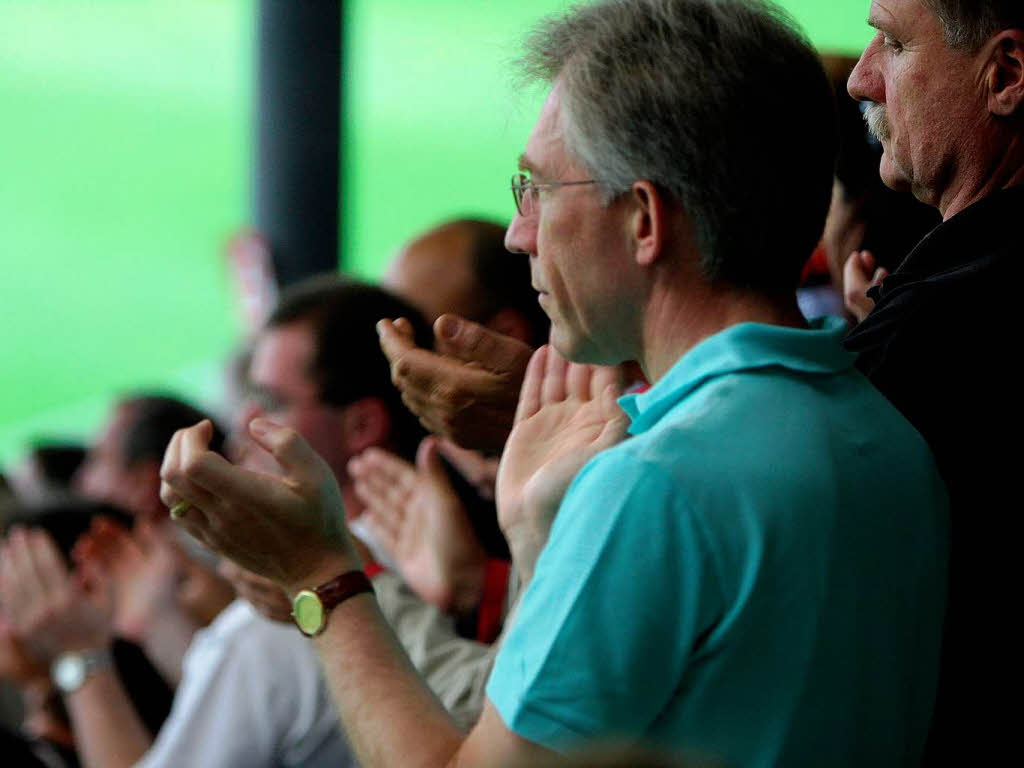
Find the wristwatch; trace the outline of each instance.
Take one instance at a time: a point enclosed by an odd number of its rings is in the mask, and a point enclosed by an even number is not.
[[[109,649],[94,649],[62,653],[52,662],[50,670],[51,679],[60,692],[64,694],[69,694],[81,688],[88,678],[100,670],[112,664],[112,659]]]
[[[373,592],[372,584],[364,572],[360,570],[355,570],[344,573],[312,590],[305,589],[298,592],[292,600],[292,617],[299,630],[306,636],[312,637],[321,633],[326,626],[328,613],[335,607],[349,598],[365,592]]]

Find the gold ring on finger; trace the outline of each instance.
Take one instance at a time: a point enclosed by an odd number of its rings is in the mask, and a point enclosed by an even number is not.
[[[190,502],[183,500],[174,504],[170,509],[170,517],[177,520],[183,518],[191,507],[192,506]]]

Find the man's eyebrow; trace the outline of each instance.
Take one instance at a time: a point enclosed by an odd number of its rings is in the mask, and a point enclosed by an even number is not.
[[[892,26],[883,21],[876,16],[870,15],[867,20],[867,24],[874,29],[887,33],[892,32]]]
[[[532,171],[536,167],[534,162],[524,153],[518,157],[518,168],[523,171]]]

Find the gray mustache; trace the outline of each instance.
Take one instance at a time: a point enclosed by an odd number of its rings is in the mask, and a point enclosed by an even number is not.
[[[884,104],[870,103],[864,107],[863,112],[864,119],[870,133],[879,141],[888,141],[891,137],[891,133],[888,118],[887,110]]]

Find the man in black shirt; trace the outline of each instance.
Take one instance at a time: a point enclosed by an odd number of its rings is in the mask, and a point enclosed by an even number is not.
[[[945,631],[943,672],[928,761],[947,763],[966,755],[979,765],[1000,754],[1013,730],[1006,722],[1013,708],[1002,703],[1006,677],[1016,666],[1016,650],[1008,642],[1019,577],[1013,567],[1016,539],[1009,534],[1018,502],[1015,461],[1020,425],[1015,355],[1024,237],[1024,4],[1017,0],[873,0],[869,23],[878,31],[848,81],[852,97],[869,103],[865,119],[885,149],[880,170],[884,182],[938,208],[944,221],[921,242],[893,274],[868,292],[876,306],[848,338],[847,347],[860,353],[859,366],[929,441],[951,493],[953,521],[950,595]],[[858,259],[849,259],[845,278],[866,288],[872,279]]]

